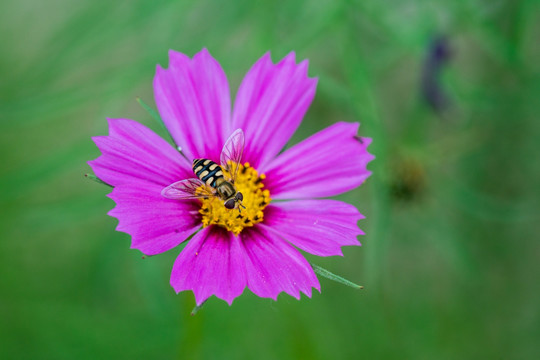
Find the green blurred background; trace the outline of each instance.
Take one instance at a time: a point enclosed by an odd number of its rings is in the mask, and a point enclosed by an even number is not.
[[[540,298],[539,187],[540,11],[537,1],[295,1],[177,2],[167,1],[8,1],[0,4],[0,142],[2,158],[0,172],[0,357],[14,359],[84,359],[109,358],[206,359],[531,359],[540,357]],[[361,121],[360,135],[373,137],[373,176],[361,187],[339,198],[354,204],[368,217],[359,224],[366,231],[361,248],[345,248],[345,258],[307,258],[366,287],[358,291],[321,278],[322,292],[300,301],[282,294],[277,302],[258,298],[247,291],[230,306],[213,297],[195,317],[188,316],[194,304],[192,293],[175,294],[169,284],[170,269],[180,249],[142,260],[139,251],[129,249],[130,236],[115,231],[116,220],[105,215],[114,203],[105,196],[110,190],[82,177],[90,170],[86,163],[100,154],[89,138],[107,133],[106,117],[127,117],[163,132],[134,100],[138,96],[153,106],[152,80],[157,62],[167,67],[168,48],[192,55],[206,46],[227,72],[233,94],[248,68],[269,49],[275,62],[294,49],[299,59],[310,59],[310,75],[319,77],[318,93],[292,144],[337,121]],[[433,108],[421,91],[422,74],[443,93],[448,105]],[[432,42],[444,36],[448,62],[427,65]],[[433,66],[441,72],[435,77],[425,67]]]

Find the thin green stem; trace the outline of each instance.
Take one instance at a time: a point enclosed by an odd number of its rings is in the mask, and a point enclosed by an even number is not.
[[[103,185],[105,185],[109,187],[113,188],[113,186],[107,183],[100,179],[96,176],[92,174],[85,174],[84,176],[89,179]]]
[[[206,299],[205,301],[200,304],[201,305],[196,305],[191,312],[190,315],[193,316],[198,313],[198,312],[204,305],[207,301]]]
[[[151,117],[159,123],[165,132],[168,136],[170,140],[181,153],[181,148],[178,147],[172,136],[169,132],[165,124],[157,111],[145,103],[141,98],[137,97],[136,100],[149,114]]]
[[[363,289],[364,287],[360,285],[354,283],[325,269],[317,265],[310,263],[315,273],[319,275],[329,279],[348,286],[352,287],[356,289]]]

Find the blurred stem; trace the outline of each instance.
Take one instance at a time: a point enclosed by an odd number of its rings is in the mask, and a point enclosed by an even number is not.
[[[184,326],[183,336],[180,342],[180,348],[179,359],[185,359],[187,358],[196,360],[202,358],[201,345],[202,347],[203,329],[204,313],[201,313],[196,316],[191,316],[193,311],[197,308],[194,298],[191,296],[184,296],[183,300],[181,303],[181,316],[180,323]],[[198,307],[200,309],[202,305]]]
[[[202,332],[204,313],[194,316],[208,300],[205,301],[198,307],[193,296],[185,295],[182,298],[180,314],[181,314],[181,318],[180,322],[184,327],[183,337],[180,342],[180,353],[179,358],[182,359],[186,358],[187,353],[189,359],[198,359],[202,358],[201,347],[203,334]],[[186,244],[202,229],[200,228],[187,238],[182,244]]]
[[[404,140],[403,143],[416,146],[417,147],[422,147],[426,144],[427,138],[427,134],[429,127],[427,122],[432,119],[427,118],[427,114],[425,110],[420,103],[417,102],[412,110],[408,109],[403,117],[403,121],[405,128],[403,132],[403,136]]]
[[[388,146],[386,142],[386,135],[378,111],[374,94],[375,90],[370,77],[371,73],[366,61],[370,55],[362,52],[352,13],[345,8],[347,22],[343,25],[347,28],[343,31],[345,38],[342,57],[345,76],[348,81],[350,93],[352,97],[351,104],[357,118],[362,120],[361,132],[363,136],[373,137],[374,141],[369,150],[377,157],[369,165],[374,174],[367,182],[372,181],[373,217],[370,221],[372,228],[369,234],[369,247],[366,253],[366,266],[368,283],[377,282],[384,266],[383,261],[386,245],[385,241],[390,227],[390,219],[391,211],[388,190],[384,185],[384,165],[387,161]]]

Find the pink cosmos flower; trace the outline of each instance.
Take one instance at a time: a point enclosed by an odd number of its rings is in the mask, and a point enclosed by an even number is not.
[[[374,158],[366,150],[372,139],[356,137],[359,124],[340,122],[325,129],[285,151],[280,152],[298,127],[314,96],[317,80],[307,76],[308,61],[297,63],[293,52],[274,65],[268,53],[257,61],[244,78],[238,91],[232,112],[228,80],[218,62],[204,49],[191,59],[183,54],[170,50],[168,70],[158,66],[154,80],[155,101],[162,119],[180,152],[145,126],[129,119],[109,119],[109,135],[92,138],[103,155],[88,163],[99,178],[115,188],[109,196],[117,205],[108,214],[120,220],[117,229],[132,236],[132,246],[147,255],[159,254],[176,247],[194,234],[180,253],[173,266],[170,282],[176,292],[192,289],[198,306],[213,295],[230,303],[247,287],[257,296],[275,299],[282,291],[299,299],[301,291],[311,298],[312,287],[320,291],[320,285],[312,267],[297,248],[319,256],[342,255],[341,246],[360,245],[356,237],[364,233],[357,227],[357,221],[363,217],[354,206],[340,201],[319,198],[337,195],[359,186],[370,174],[365,165]],[[227,210],[220,199],[173,200],[160,195],[164,188],[178,181],[194,177],[191,160],[198,158],[210,159],[218,163],[224,142],[237,129],[242,129],[245,135],[245,147],[235,186],[243,193],[245,209]]]

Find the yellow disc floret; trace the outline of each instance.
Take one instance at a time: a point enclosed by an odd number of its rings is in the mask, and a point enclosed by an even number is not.
[[[247,163],[243,165],[239,164],[239,166],[234,186],[243,196],[242,204],[245,208],[238,207],[235,209],[230,210],[225,207],[223,200],[217,197],[213,197],[202,199],[202,205],[199,211],[202,215],[202,220],[203,228],[212,225],[218,225],[223,227],[237,235],[246,227],[250,227],[263,220],[263,210],[271,200],[269,190],[263,190],[264,186],[263,181],[266,178],[264,174],[259,175],[257,171]],[[225,179],[230,178],[230,175],[223,169]]]

